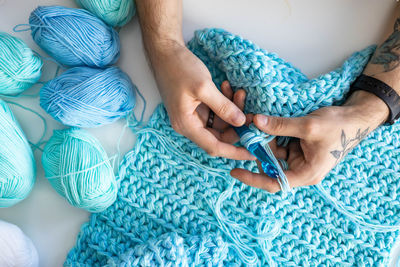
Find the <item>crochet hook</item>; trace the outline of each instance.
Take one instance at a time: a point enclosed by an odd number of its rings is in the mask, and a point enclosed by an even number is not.
[[[242,145],[261,162],[262,170],[269,176],[275,178],[279,178],[279,172],[276,165],[279,163],[275,160],[276,164],[275,164],[273,159],[270,157],[273,157],[272,151],[269,148],[269,154],[262,144],[262,140],[253,133],[248,126],[244,125],[240,127],[233,127],[236,133],[239,135]]]

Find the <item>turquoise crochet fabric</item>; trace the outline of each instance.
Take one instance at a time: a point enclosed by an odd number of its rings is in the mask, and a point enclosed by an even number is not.
[[[187,139],[173,131],[164,107],[160,105],[153,114],[147,126],[137,132],[137,142],[133,150],[127,154],[119,169],[120,185],[117,201],[104,212],[92,215],[90,221],[82,227],[76,246],[69,252],[65,266],[232,266],[250,265],[269,266],[387,266],[389,255],[399,234],[400,213],[400,134],[399,123],[378,128],[349,153],[341,163],[333,169],[320,185],[293,189],[287,197],[281,193],[273,194],[244,185],[229,176],[229,170],[236,166],[256,171],[255,162],[237,161],[211,157]],[[217,86],[226,78],[236,88],[244,88],[247,92],[246,108],[248,112],[287,116],[297,116],[306,114],[320,107],[337,104],[342,101],[351,84],[362,71],[375,47],[369,47],[352,55],[341,67],[329,73],[310,80],[296,68],[273,53],[266,52],[249,41],[220,29],[207,29],[196,32],[188,47],[204,61],[210,71]]]

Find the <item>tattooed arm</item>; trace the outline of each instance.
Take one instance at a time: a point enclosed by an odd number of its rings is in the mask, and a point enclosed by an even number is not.
[[[389,115],[389,109],[381,99],[372,94],[365,91],[355,91],[343,106],[336,106],[321,108],[304,117],[292,118],[275,117],[258,114],[254,116],[253,122],[259,129],[271,135],[295,137],[287,147],[279,147],[271,141],[271,147],[276,157],[287,160],[290,169],[285,172],[291,187],[311,185],[319,183],[335,165],[339,163],[347,153],[351,151],[370,132],[386,121]],[[385,82],[400,94],[400,5],[397,5],[394,18],[390,24],[390,29],[370,60],[363,73]],[[269,177],[259,168],[261,173],[253,173],[243,169],[233,169],[230,174],[245,183],[271,192],[275,192],[280,190],[277,180]]]
[[[384,42],[378,47],[366,68],[364,71],[364,74],[371,76],[384,82],[393,88],[399,95],[400,93],[400,34],[400,5],[397,5],[395,15],[393,21],[389,24],[391,25],[390,29],[384,38]]]

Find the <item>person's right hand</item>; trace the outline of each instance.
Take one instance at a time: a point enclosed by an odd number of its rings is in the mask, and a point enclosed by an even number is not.
[[[252,160],[256,159],[243,147],[237,147],[232,144],[240,140],[230,125],[241,126],[245,123],[246,117],[239,107],[231,101],[234,97],[237,104],[244,101],[244,92],[234,95],[228,82],[224,82],[221,87],[221,91],[214,85],[210,73],[202,61],[184,46],[178,43],[173,42],[163,47],[162,52],[157,54],[157,59],[152,59],[152,65],[160,93],[162,97],[170,118],[171,124],[174,130],[190,139],[212,156],[219,156],[239,160]],[[210,109],[215,113],[214,123],[212,128],[206,127]]]

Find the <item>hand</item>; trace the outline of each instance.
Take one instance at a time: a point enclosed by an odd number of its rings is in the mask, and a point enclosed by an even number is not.
[[[365,137],[385,120],[388,115],[388,109],[382,100],[371,94],[363,91],[356,91],[345,105],[325,107],[315,111],[306,116],[289,118],[266,116],[258,114],[254,116],[253,123],[261,130],[270,135],[295,137],[287,147],[278,147],[274,139],[270,144],[272,150],[276,157],[287,161],[289,168],[285,173],[291,187],[314,185],[322,181],[331,169],[341,161],[346,154],[350,151]],[[266,190],[273,193],[281,190],[277,180],[265,175],[258,161],[259,173],[253,173],[243,169],[233,169],[230,175],[249,185]]]
[[[240,160],[254,160],[254,158],[244,147],[237,147],[232,144],[240,140],[230,125],[241,126],[246,122],[246,117],[239,107],[232,102],[233,96],[232,90],[228,82],[224,82],[221,87],[221,92],[217,89],[212,80],[210,73],[204,64],[183,45],[173,42],[168,44],[168,49],[164,47],[163,52],[158,54],[158,60],[152,60],[157,83],[162,97],[170,118],[171,124],[175,131],[187,137],[201,147],[209,154],[213,156],[218,156]],[[215,112],[215,117],[212,129],[205,126],[211,109]],[[244,101],[244,91],[236,95],[235,103],[239,103]]]

